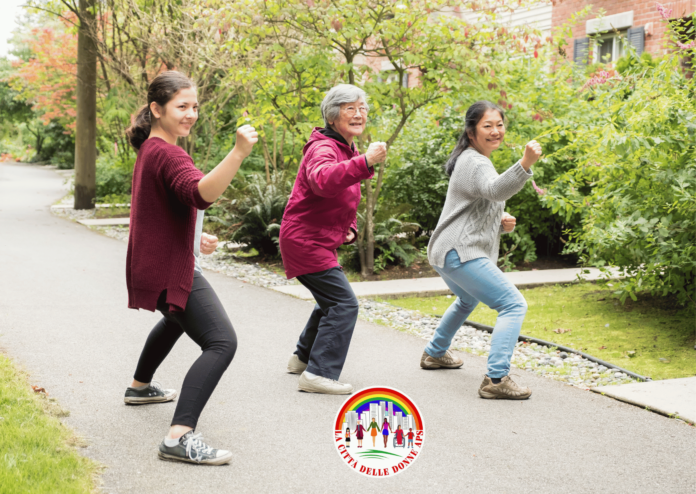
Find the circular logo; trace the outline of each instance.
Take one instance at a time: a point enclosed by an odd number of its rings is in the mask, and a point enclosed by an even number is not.
[[[365,476],[376,478],[392,477],[408,468],[419,456],[423,446],[425,430],[420,412],[412,400],[398,390],[386,387],[370,387],[357,392],[344,402],[336,417],[334,429],[334,444],[341,459],[354,471]]]

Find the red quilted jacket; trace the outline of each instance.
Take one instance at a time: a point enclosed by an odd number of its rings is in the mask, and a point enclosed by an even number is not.
[[[304,156],[282,220],[279,243],[286,275],[289,279],[305,274],[313,273],[339,266],[336,249],[343,243],[351,228],[356,231],[357,209],[361,199],[360,181],[374,177],[374,169],[368,167],[366,158],[347,145],[320,133],[321,128],[315,128],[303,150]]]

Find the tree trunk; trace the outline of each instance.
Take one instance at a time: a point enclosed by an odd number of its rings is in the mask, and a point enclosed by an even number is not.
[[[80,24],[78,30],[77,70],[77,84],[76,97],[77,103],[75,153],[75,194],[74,209],[93,209],[96,193],[96,114],[97,104],[96,95],[97,69],[96,44],[91,32],[95,17],[96,0],[79,0]]]
[[[359,255],[361,267],[361,275],[364,277],[374,274],[374,218],[373,216],[375,199],[371,183],[371,180],[365,180],[365,198],[366,202],[365,215],[365,225],[358,240],[359,244]]]

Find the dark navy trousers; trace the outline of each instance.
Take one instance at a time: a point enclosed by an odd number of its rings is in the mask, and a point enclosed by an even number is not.
[[[359,310],[358,301],[346,277],[341,268],[336,267],[324,271],[298,276],[297,278],[312,294],[317,302],[309,319],[299,339],[295,353],[301,361],[308,364],[307,371],[313,374],[334,380],[338,380],[345,362]]]

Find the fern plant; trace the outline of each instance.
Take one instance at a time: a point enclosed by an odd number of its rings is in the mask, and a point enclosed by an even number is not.
[[[279,255],[278,242],[281,221],[288,199],[288,192],[291,188],[291,184],[283,172],[271,175],[271,179],[268,183],[262,174],[251,174],[246,177],[241,177],[237,187],[229,189],[216,206],[217,214],[209,217],[209,221],[217,223],[221,225],[220,235],[222,240],[240,244],[245,252],[255,248],[263,257],[275,257]]]

